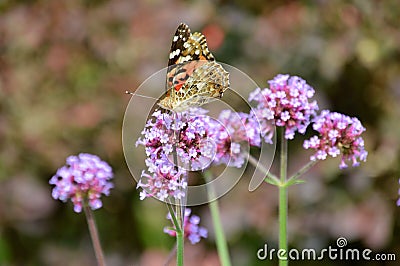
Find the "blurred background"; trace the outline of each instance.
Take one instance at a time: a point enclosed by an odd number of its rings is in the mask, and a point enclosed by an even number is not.
[[[134,1],[125,0],[105,1],[21,1],[2,0],[0,7],[0,265],[95,265],[95,259],[84,215],[73,212],[71,203],[65,204],[52,199],[48,181],[69,155],[87,152],[99,155],[113,167],[115,187],[109,197],[103,198],[104,207],[95,212],[102,242],[109,265],[163,265],[175,241],[161,231],[167,225],[165,205],[151,199],[140,201],[136,185],[125,164],[121,141],[121,131],[124,112],[131,97],[124,94],[126,90],[137,88],[147,77],[166,66],[172,37],[178,24],[185,21],[193,31],[201,31],[206,35],[209,47],[217,60],[234,66],[245,72],[262,87],[279,72],[302,76],[314,88],[321,109],[326,108],[359,118],[367,129],[363,136],[369,153],[368,160],[359,167],[342,171],[338,170],[339,160],[330,159],[318,164],[305,176],[307,183],[290,188],[289,196],[289,239],[291,247],[322,249],[335,244],[340,235],[349,241],[348,247],[372,250],[377,253],[396,253],[397,262],[372,262],[367,265],[398,265],[400,257],[398,190],[400,173],[400,8],[397,0],[377,1],[263,1],[259,0],[235,1],[168,1],[156,0]],[[219,201],[223,223],[234,265],[276,265],[276,261],[257,261],[256,252],[267,243],[270,248],[277,248],[277,190],[266,183],[252,193],[247,192],[248,181],[244,180]],[[216,251],[208,206],[195,207],[193,212],[201,216],[203,225],[209,228],[209,238],[194,246],[187,242],[185,253],[186,265],[219,265]],[[289,142],[290,161],[288,170],[292,173],[306,162],[312,152],[301,149],[302,141],[313,133]],[[365,262],[343,261],[326,261],[324,265],[365,265]],[[289,265],[319,265],[323,262],[297,261]]]

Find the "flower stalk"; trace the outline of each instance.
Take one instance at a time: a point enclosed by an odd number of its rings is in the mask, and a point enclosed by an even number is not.
[[[174,223],[176,230],[176,245],[177,249],[176,256],[176,262],[177,266],[183,266],[184,260],[184,228],[183,230],[184,222],[184,217],[183,213],[184,207],[182,204],[181,198],[177,198],[176,211],[176,220],[175,218]],[[179,165],[177,153],[176,147],[176,143],[174,143],[173,146],[173,152],[172,150],[173,155],[174,165],[178,171]],[[178,139],[178,132],[175,130],[173,131],[174,135],[174,139]],[[175,113],[174,115],[174,119],[175,127],[177,124],[177,118]],[[175,216],[172,210],[171,216]],[[183,178],[185,177],[180,177]]]
[[[293,175],[288,179],[286,183],[288,187],[289,186],[294,184],[298,184],[306,182],[300,179],[299,178],[314,166],[318,161],[310,161],[300,169]]]
[[[176,216],[175,220],[173,217],[173,220],[176,230],[176,245],[177,249],[176,256],[176,260],[177,266],[183,266],[184,254],[184,232],[183,228],[184,224],[184,216],[182,215],[182,211],[183,207],[181,204],[180,200],[178,198],[178,202],[176,206]],[[175,216],[173,211],[171,210],[172,211],[171,216],[174,217]]]
[[[184,252],[184,234],[182,230],[183,229],[177,229],[176,236],[177,249],[176,260],[177,258],[176,265],[179,266],[183,266]]]
[[[287,170],[287,141],[284,134],[283,129],[281,132],[281,139],[280,162],[280,181],[281,185],[279,187],[279,250],[285,250],[285,257],[287,257],[288,248],[287,231],[288,209],[288,187],[286,186]],[[284,266],[288,265],[287,259],[282,259],[278,262],[280,266]]]
[[[209,201],[209,206],[211,214],[215,234],[217,250],[219,255],[220,262],[222,266],[230,266],[231,264],[228,248],[223,228],[220,216],[218,202],[215,198],[215,191],[212,185],[208,186],[207,193]],[[204,171],[204,177],[208,184],[213,180],[212,175],[210,171]]]
[[[99,238],[98,232],[94,217],[92,211],[87,203],[83,207],[86,218],[92,242],[95,253],[96,258],[98,266],[103,266],[107,265],[105,263],[103,251],[101,245]]]

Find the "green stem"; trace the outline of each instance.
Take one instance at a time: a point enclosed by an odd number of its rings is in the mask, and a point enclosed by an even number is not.
[[[296,182],[300,177],[310,169],[318,162],[320,161],[316,160],[314,161],[310,161],[300,169],[292,176],[287,180],[288,185],[289,184],[292,184]]]
[[[184,250],[184,234],[182,230],[177,230],[176,234],[177,248],[177,257],[176,265],[179,266],[183,266]]]
[[[286,252],[284,257],[287,257],[288,248],[287,233],[288,208],[288,187],[284,184],[286,184],[287,172],[287,141],[284,135],[284,127],[281,131],[281,135],[280,166],[280,180],[281,186],[279,186],[279,249],[285,250]],[[281,259],[279,262],[279,266],[288,266],[288,259]]]
[[[176,206],[176,222],[177,220],[176,228],[177,254],[177,265],[181,266],[182,264],[183,266],[184,243],[184,227],[183,229],[184,221],[183,223],[184,218],[182,214],[182,211],[183,207],[179,199]]]
[[[176,211],[176,220],[175,218],[176,225],[175,223],[176,231],[176,244],[177,248],[176,259],[176,265],[179,266],[183,266],[184,252],[184,211],[185,207],[182,205],[182,201],[179,199],[177,200]]]
[[[172,219],[172,221],[174,225],[176,230],[181,230],[180,223],[179,223],[174,211],[171,205],[171,204],[166,203],[168,204],[166,204]]]
[[[176,254],[176,259],[177,265],[183,265],[183,252],[184,240],[184,236],[181,224],[179,221],[172,205],[172,203],[168,202],[170,203],[166,203],[166,204],[174,226],[176,234],[176,242],[173,248],[168,256],[166,260],[165,266],[169,265],[170,261],[172,260],[174,255]]]
[[[230,266],[231,264],[228,248],[223,228],[221,221],[219,209],[218,202],[215,198],[215,191],[212,185],[209,185],[207,191],[209,202],[209,206],[213,223],[215,234],[217,249],[219,256],[220,262],[222,266]],[[211,182],[213,178],[211,172],[205,170],[204,176],[207,183]]]
[[[184,254],[184,227],[183,229],[184,223],[184,211],[185,207],[183,206],[182,201],[181,199],[177,199],[176,204],[176,208],[175,215],[171,206],[169,206],[169,209],[171,216],[175,216],[173,219],[176,231],[176,249],[177,247],[176,256],[176,265],[179,266],[183,266]],[[177,170],[178,170],[179,165],[178,158],[176,150],[176,145],[173,145],[173,156],[174,164]],[[176,141],[179,137],[179,133],[178,135],[176,131],[174,131],[174,138]],[[174,121],[176,124],[176,116],[177,114],[175,112],[174,117]],[[184,178],[186,177],[181,177]]]
[[[84,203],[83,209],[86,217],[90,234],[95,253],[96,258],[97,260],[97,264],[100,266],[106,266],[105,262],[104,257],[99,238],[98,233],[97,227],[95,221],[92,211],[88,205],[87,203]]]

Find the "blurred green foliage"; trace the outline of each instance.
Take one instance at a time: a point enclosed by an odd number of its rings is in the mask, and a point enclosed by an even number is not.
[[[323,248],[334,244],[338,236],[345,236],[353,247],[370,248],[377,252],[398,252],[400,248],[397,200],[400,174],[400,49],[400,9],[396,0],[380,1],[185,1],[128,1],[0,1],[0,265],[94,265],[94,256],[84,216],[73,213],[71,205],[52,201],[49,179],[68,155],[86,152],[96,154],[111,164],[115,172],[115,188],[110,196],[104,199],[104,207],[95,213],[109,265],[162,265],[173,246],[173,240],[161,232],[166,223],[166,206],[154,200],[139,201],[134,181],[125,165],[121,142],[121,130],[124,113],[129,97],[124,94],[125,90],[138,87],[146,78],[166,65],[171,39],[177,25],[183,20],[195,31],[204,30],[211,50],[219,61],[235,66],[246,73],[262,86],[279,72],[302,76],[315,88],[320,107],[359,117],[367,129],[364,137],[369,155],[368,161],[356,169],[339,171],[336,159],[320,163],[308,173],[305,184],[294,187],[290,192],[289,226],[291,246],[301,248],[308,247]],[[275,189],[266,184],[251,194],[247,190],[247,181],[242,181],[228,194],[219,201],[234,265],[274,265],[256,260],[256,251],[265,244],[277,247],[277,197]],[[200,206],[196,210],[210,230],[210,238],[196,246],[186,246],[187,265],[218,265],[208,207]],[[306,162],[309,153],[301,149],[301,142],[297,140],[289,144],[291,172]],[[310,262],[294,262],[290,265],[318,265]],[[350,263],[334,261],[325,265],[346,265]],[[369,265],[398,265],[374,262]],[[213,43],[219,37],[222,41]]]

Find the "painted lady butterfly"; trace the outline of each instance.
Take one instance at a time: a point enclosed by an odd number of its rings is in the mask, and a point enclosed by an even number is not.
[[[214,57],[208,49],[204,35],[198,32],[192,34],[187,24],[181,23],[178,27],[174,36],[169,56],[167,75],[167,91],[163,98],[159,101],[158,105],[165,109],[180,112],[192,107],[200,106],[209,102],[218,97],[222,97],[224,92],[229,88],[229,73],[223,69],[221,65],[216,62]]]

